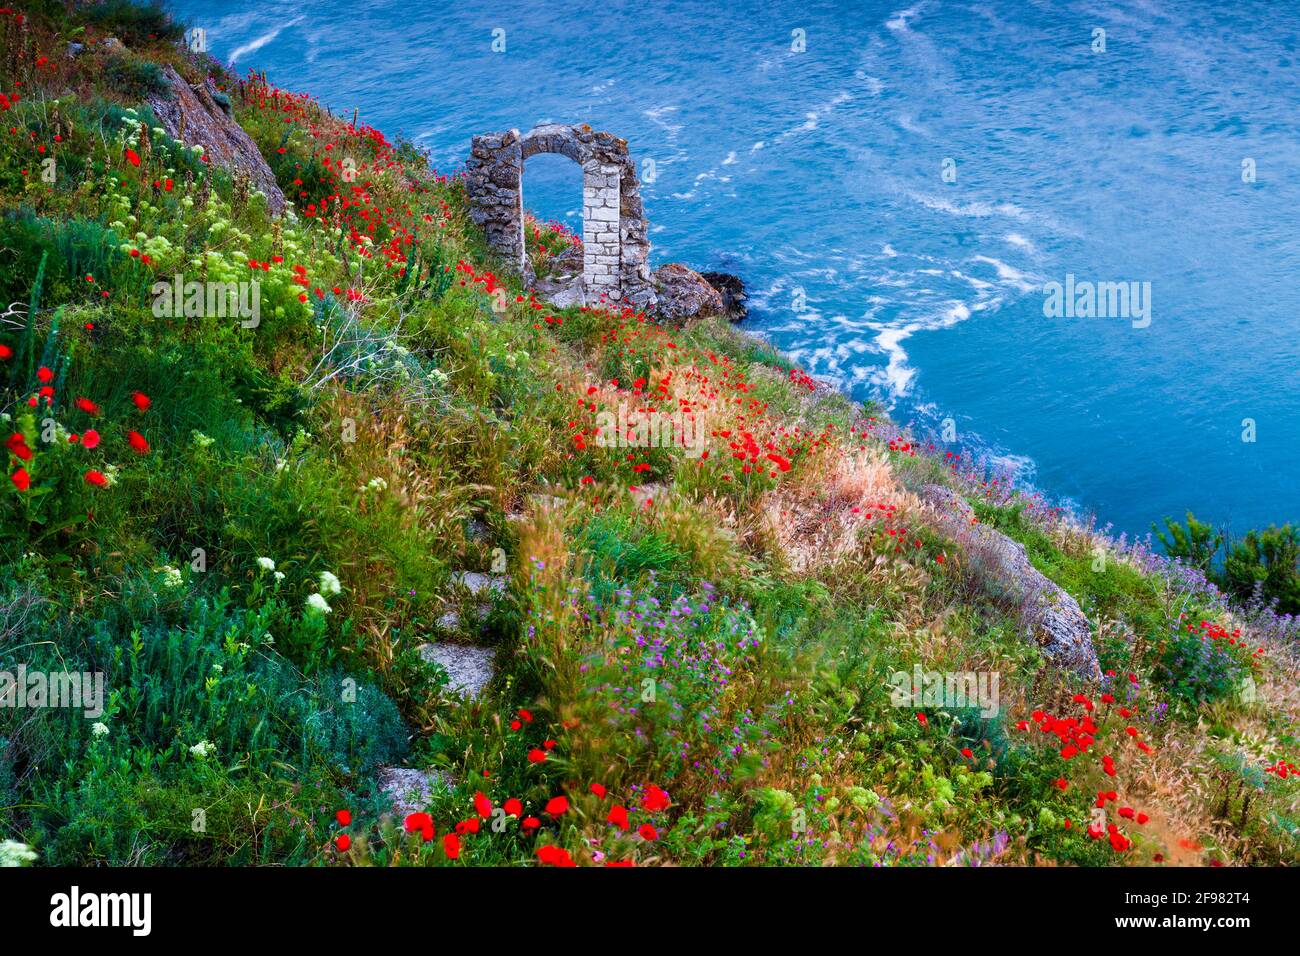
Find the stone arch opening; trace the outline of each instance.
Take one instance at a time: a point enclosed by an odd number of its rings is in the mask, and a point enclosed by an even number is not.
[[[474,136],[465,177],[473,221],[484,229],[487,240],[531,286],[533,280],[525,253],[522,179],[526,160],[541,153],[554,153],[571,159],[581,168],[583,177],[583,262],[580,295],[582,302],[594,305],[603,295],[612,301],[624,301],[643,309],[653,307],[656,297],[649,270],[649,240],[639,184],[626,141],[583,125],[544,124],[522,135],[516,130]]]

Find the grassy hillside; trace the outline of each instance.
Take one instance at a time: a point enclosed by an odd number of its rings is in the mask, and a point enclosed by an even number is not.
[[[463,183],[429,168],[419,151],[252,75],[240,79],[180,45],[181,30],[155,11],[115,2],[68,10],[52,1],[0,12],[0,271],[0,399],[8,457],[0,500],[0,670],[103,671],[105,712],[0,707],[0,848],[43,864],[604,865],[1293,864],[1300,832],[1296,633],[1289,619],[1233,610],[1200,573],[1093,530],[995,481],[952,449],[922,447],[880,415],[822,388],[781,356],[716,319],[674,329],[628,309],[550,309],[499,271],[467,217]],[[956,489],[983,523],[1022,543],[1033,566],[1072,595],[1088,616],[1104,679],[1093,683],[1048,666],[1009,592],[967,541],[943,535],[923,491],[936,482]],[[209,79],[263,154],[291,208],[279,219],[246,176],[166,134],[143,101],[166,92],[165,65],[196,86]],[[258,281],[257,324],[202,309],[161,315],[154,284]],[[495,673],[481,695],[465,698],[425,646],[493,648]],[[995,700],[906,699],[916,668],[997,689]],[[396,811],[378,781],[393,766],[441,772],[414,812]],[[704,439],[649,447],[636,422],[670,416]],[[533,255],[557,255],[573,238],[534,223]]]

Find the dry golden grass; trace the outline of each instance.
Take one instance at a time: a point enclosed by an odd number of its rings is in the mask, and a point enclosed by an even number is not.
[[[856,451],[843,454],[825,452],[802,463],[796,478],[767,493],[759,504],[757,532],[777,552],[771,556],[795,574],[812,574],[852,554],[860,558],[859,548],[864,530],[869,533],[874,524],[865,516],[879,511],[881,505],[893,507],[903,514],[919,506],[916,498],[899,486],[884,455],[870,451]]]

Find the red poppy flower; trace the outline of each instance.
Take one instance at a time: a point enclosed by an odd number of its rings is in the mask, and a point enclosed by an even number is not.
[[[346,852],[349,850],[351,841],[349,835],[343,834],[336,838],[336,845],[339,852]]]
[[[19,491],[25,491],[29,489],[30,485],[30,477],[26,470],[20,467],[10,476],[10,480]]]
[[[143,455],[148,453],[150,449],[147,440],[137,432],[133,431],[129,431],[127,436],[130,447],[138,454]]]
[[[479,816],[483,818],[489,817],[492,812],[492,804],[489,798],[479,790],[474,796],[474,807]]]
[[[336,818],[340,826],[345,827],[349,826],[352,821],[350,810],[341,810],[336,813]]]
[[[544,762],[547,758],[546,752],[537,748],[533,748],[529,753],[527,758],[530,763],[539,763]]]
[[[526,832],[535,830],[539,828],[542,822],[536,817],[530,816],[524,818],[521,822],[520,826]]]
[[[432,819],[428,813],[418,812],[407,816],[405,820],[405,828],[408,833],[420,832],[424,842],[429,842],[435,837],[435,829]]]
[[[30,449],[26,444],[25,437],[18,433],[15,433],[7,440],[6,445],[10,452],[21,460],[29,462],[32,458],[32,453]]]
[[[642,804],[643,808],[652,812],[667,809],[670,805],[670,799],[668,794],[658,786],[651,784],[647,788]]]
[[[46,384],[53,380],[54,374],[48,367],[40,366],[37,372],[37,378],[41,383]]]
[[[518,817],[522,811],[522,804],[520,800],[516,798],[510,798],[505,801],[503,808],[507,816],[511,816]]]
[[[545,812],[553,816],[559,816],[566,812],[568,808],[568,803],[567,798],[561,795],[554,797],[548,801],[545,807]]]
[[[141,158],[135,151],[128,147],[125,150],[125,156],[129,163],[134,167],[139,167],[141,163]]]
[[[599,798],[603,799],[606,795],[607,791],[605,787],[598,783],[592,783],[589,790]]]
[[[458,859],[460,851],[460,842],[458,836],[454,833],[449,833],[444,836],[443,841],[444,853],[449,860],[454,860]]]
[[[0,344],[0,360],[6,360],[12,357],[14,351],[9,346]]]
[[[141,411],[147,410],[151,406],[151,401],[144,393],[134,390],[131,394],[131,398],[136,407]]]
[[[92,401],[83,397],[78,397],[75,401],[76,407],[82,411],[93,416],[100,414],[100,408]]]
[[[576,865],[567,851],[562,848],[552,845],[545,845],[537,849],[538,858],[543,864],[560,867],[572,867]]]
[[[620,805],[615,805],[611,810],[607,818],[607,822],[616,826],[620,829],[625,831],[629,828],[628,809]]]
[[[107,480],[104,474],[96,470],[88,470],[84,476],[84,480],[88,483],[100,487],[107,485]]]
[[[100,441],[100,434],[94,429],[88,429],[81,435],[81,444],[88,449],[93,449],[99,445]]]
[[[531,712],[526,709],[519,709],[517,712],[519,718],[527,723],[531,723],[533,719]]]
[[[638,829],[638,833],[645,841],[652,841],[657,839],[657,832],[653,826],[648,823],[643,823]]]
[[[479,820],[476,818],[468,818],[457,823],[454,829],[457,834],[475,834],[479,832]]]

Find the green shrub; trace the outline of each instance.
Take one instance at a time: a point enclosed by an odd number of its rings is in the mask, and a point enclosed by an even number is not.
[[[1167,533],[1153,524],[1153,530],[1169,556],[1199,569],[1209,574],[1216,554],[1223,543],[1223,535],[1207,524],[1196,520],[1190,511],[1186,514],[1187,522],[1185,527],[1170,517],[1164,519]]]
[[[168,92],[170,88],[161,68],[157,64],[130,53],[121,53],[110,56],[104,64],[103,78],[109,87],[130,101],[141,101],[152,95],[159,95]]]
[[[45,863],[175,863],[195,859],[258,862],[309,852],[288,822],[344,800],[341,787],[369,786],[378,766],[398,761],[405,749],[406,732],[393,703],[367,683],[336,670],[305,676],[274,650],[299,626],[299,617],[275,597],[253,608],[235,608],[225,592],[209,598],[186,593],[187,581],[172,585],[161,571],[125,583],[118,608],[96,619],[54,619],[11,589],[0,622],[0,669],[103,672],[106,699],[103,715],[88,718],[81,709],[0,710],[0,800],[21,808],[17,826],[48,847]],[[196,808],[208,812],[207,831],[195,834],[190,825]],[[266,821],[249,817],[250,809],[275,803]]]
[[[147,5],[129,0],[103,0],[87,7],[84,14],[90,22],[103,31],[117,37],[129,46],[140,45],[155,41],[170,41],[179,39],[184,34],[184,26],[174,20],[159,2],[152,2]]]
[[[1284,614],[1300,614],[1300,531],[1288,524],[1281,527],[1272,526],[1261,531],[1249,531],[1241,541],[1231,545],[1225,560],[1222,581],[1227,591],[1243,603],[1251,599],[1257,588],[1265,601],[1276,602],[1278,612]]]

